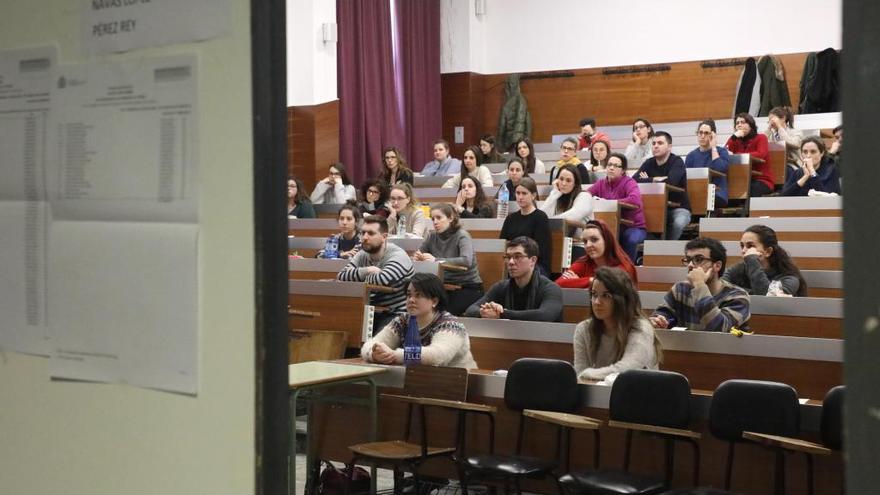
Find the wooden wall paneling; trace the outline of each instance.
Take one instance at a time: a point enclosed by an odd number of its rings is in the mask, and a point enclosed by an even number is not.
[[[328,167],[339,160],[339,101],[336,100],[316,105],[288,107],[288,173],[302,180],[310,193],[317,181],[326,176]]]
[[[578,120],[586,116],[596,117],[599,126],[627,124],[637,117],[644,117],[654,122],[668,122],[698,120],[709,117],[717,119],[731,118],[735,88],[742,70],[742,66],[702,69],[700,61],[667,64],[672,70],[662,72],[621,75],[603,75],[601,68],[554,71],[572,76],[521,80],[521,90],[528,103],[533,122],[533,139],[537,142],[549,142],[553,134],[578,133]],[[443,103],[444,135],[452,136],[453,122],[469,122],[473,127],[473,133],[465,129],[466,143],[470,136],[490,132],[495,133],[499,110],[502,105],[507,74],[478,75],[466,73],[443,74]],[[807,53],[777,55],[783,63],[793,108],[797,106],[800,78]],[[482,107],[482,122],[461,114],[468,108],[476,110]],[[482,77],[482,95],[473,93],[480,91],[480,84],[471,84],[476,77]]]
[[[469,72],[441,74],[442,122],[442,137],[450,143],[452,156],[460,158],[465,148],[470,145],[475,145],[479,143],[479,137],[486,132],[490,132],[494,134],[493,125],[485,125],[483,119],[484,114],[483,107],[483,75]],[[455,126],[462,126],[464,130],[464,143],[458,144],[454,143],[454,130]]]

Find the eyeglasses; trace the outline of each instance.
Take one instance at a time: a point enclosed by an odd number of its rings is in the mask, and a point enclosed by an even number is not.
[[[373,194],[377,195],[381,192],[375,189],[368,189],[367,192],[369,194]]]
[[[605,303],[613,300],[613,294],[609,292],[605,292],[601,294],[598,294],[594,292],[591,292],[590,297],[591,301],[597,302],[601,302]]]
[[[575,151],[575,148],[570,146],[562,146],[561,149],[565,151]]]
[[[615,162],[613,163],[608,163],[606,164],[606,168],[621,168],[622,170],[623,166],[622,163],[619,163]]]
[[[700,265],[708,261],[712,262],[711,258],[708,258],[701,255],[696,255],[692,257],[685,256],[681,260],[683,265],[686,266],[692,263],[696,265]]]
[[[697,134],[699,136],[709,136],[712,134],[711,131],[697,131],[696,135]]]
[[[396,202],[403,201],[407,199],[406,197],[393,197],[393,196],[388,199],[392,202]]]
[[[516,262],[518,262],[522,260],[523,259],[528,258],[530,257],[526,255],[521,253],[514,253],[510,255],[504,254],[503,258],[505,262],[508,262],[512,260]]]

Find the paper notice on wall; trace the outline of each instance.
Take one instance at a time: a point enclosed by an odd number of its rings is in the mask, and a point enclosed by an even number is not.
[[[0,283],[0,348],[36,354],[47,354],[46,238],[49,210],[46,198],[47,151],[50,147],[49,123],[51,111],[50,90],[52,86],[57,54],[54,46],[31,49],[0,51]]]
[[[49,309],[51,345],[50,375],[57,378],[125,384],[196,395],[198,389],[198,349],[197,226],[185,224],[63,221],[54,221],[50,231],[50,268],[49,293],[51,304]]]
[[[84,0],[83,29],[84,46],[88,54],[94,55],[126,51],[139,48],[205,40],[231,33],[230,1],[226,0]]]
[[[53,217],[59,219],[133,221],[197,222],[198,118],[197,89],[197,60],[194,55],[145,58],[117,63],[94,63],[60,67],[52,96],[56,108],[52,125],[56,143],[52,151],[56,168],[49,177],[49,191],[53,206]]]

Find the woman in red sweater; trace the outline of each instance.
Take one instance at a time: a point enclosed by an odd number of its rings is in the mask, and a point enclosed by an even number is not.
[[[633,282],[633,285],[637,283],[636,269],[628,256],[618,243],[617,238],[610,230],[606,223],[600,220],[590,220],[586,224],[582,234],[586,255],[575,261],[555,282],[563,288],[589,288],[596,270],[601,266],[618,267],[627,273]]]
[[[768,141],[766,135],[758,132],[754,118],[749,113],[740,113],[735,116],[735,133],[727,140],[726,147],[730,153],[740,154],[747,153],[762,162],[758,164],[756,160],[751,161],[753,173],[750,185],[750,197],[764,196],[774,191],[775,178],[771,169],[768,147]]]

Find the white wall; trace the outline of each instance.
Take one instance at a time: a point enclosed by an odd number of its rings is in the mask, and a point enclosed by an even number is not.
[[[748,56],[816,51],[829,47],[841,49],[842,29],[842,0],[811,2],[788,0],[691,1],[630,0],[625,2],[590,0],[486,0],[486,14],[478,19],[473,13],[475,0],[444,0],[441,4],[442,26],[445,26],[441,57],[443,73],[470,71],[486,74],[632,65]],[[484,44],[481,56],[474,56],[480,49],[474,46],[481,38]],[[467,9],[470,19],[462,18]],[[454,35],[450,42],[445,37]]]
[[[287,72],[288,106],[316,105],[337,99],[337,43],[324,43],[322,29],[324,23],[336,23],[336,2],[328,0],[287,0]]]
[[[0,354],[0,493],[23,495],[85,495],[226,494],[243,495],[254,493],[254,286],[250,52],[250,16],[248,0],[231,0],[233,29],[231,36],[195,44],[143,50],[109,59],[173,53],[198,53],[200,57],[200,227],[199,273],[200,299],[200,391],[197,398],[122,386],[48,381],[47,359],[11,353]],[[36,0],[28,2],[5,2],[0,20],[0,48],[12,48],[58,43],[60,63],[82,61],[80,11],[85,3],[66,0]]]

